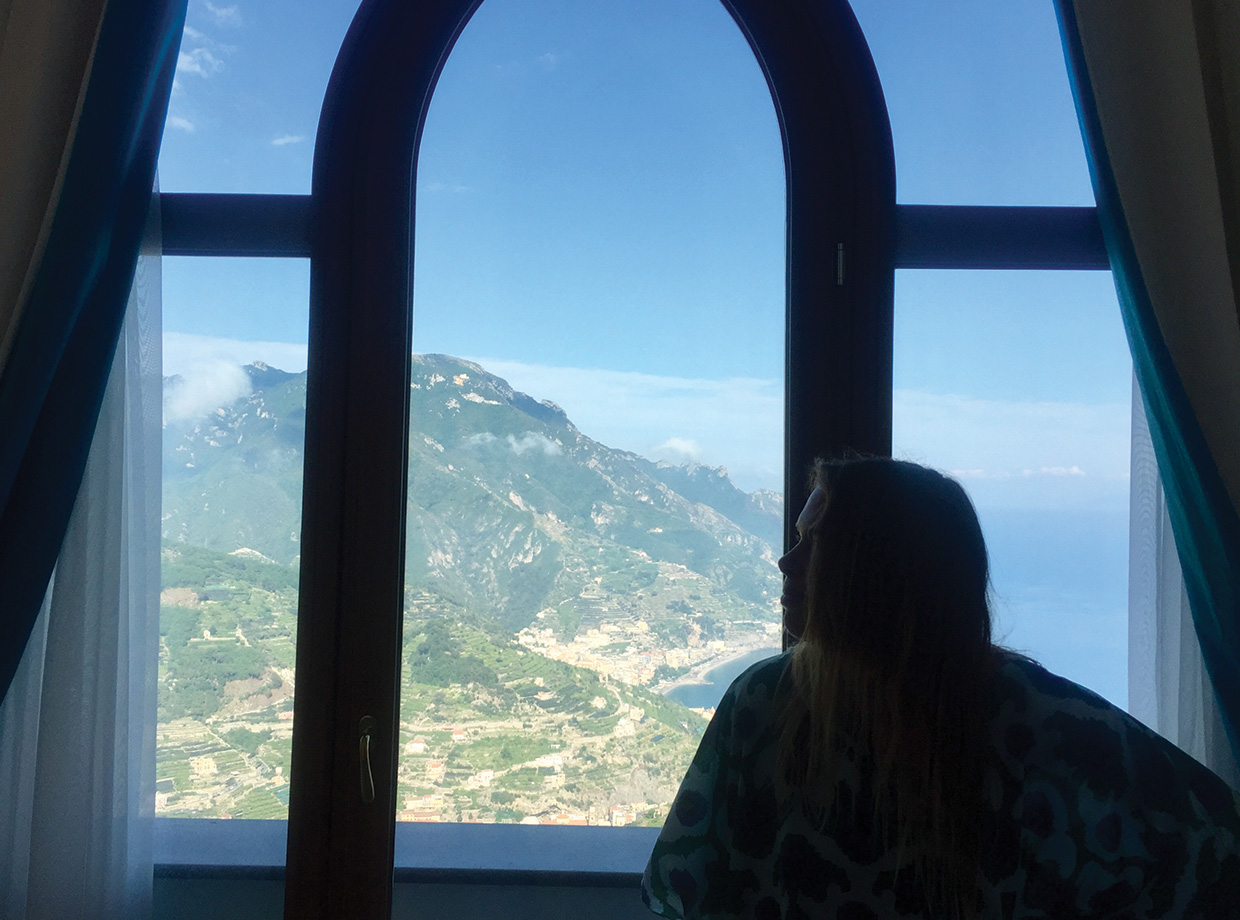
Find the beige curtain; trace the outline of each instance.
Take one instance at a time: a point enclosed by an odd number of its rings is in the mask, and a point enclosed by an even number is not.
[[[4,136],[0,148],[0,293],[0,375],[4,369],[23,308],[24,294],[33,277],[58,199],[59,186],[68,157],[104,8],[105,0],[0,0],[0,125]]]
[[[1107,153],[1141,270],[1162,334],[1234,507],[1240,512],[1240,318],[1236,296],[1240,286],[1240,4],[1230,0],[1128,0],[1121,4],[1106,0],[1087,0],[1074,4]]]

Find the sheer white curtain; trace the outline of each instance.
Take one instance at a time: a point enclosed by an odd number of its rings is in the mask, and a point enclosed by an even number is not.
[[[0,710],[0,916],[5,920],[80,917],[135,919],[150,915],[152,879],[151,841],[153,810],[159,594],[160,449],[162,401],[158,208],[155,204],[84,477],[46,601],[15,680]]]
[[[1129,712],[1211,769],[1235,788],[1240,789],[1240,777],[1219,712],[1218,702],[1206,671],[1192,618],[1141,396],[1134,380],[1132,426],[1129,593]]]

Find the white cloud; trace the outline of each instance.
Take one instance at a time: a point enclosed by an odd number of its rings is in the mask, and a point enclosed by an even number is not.
[[[1126,404],[1096,404],[995,400],[898,389],[893,406],[896,455],[944,470],[965,484],[980,507],[1121,507],[1126,502],[1130,465],[1130,406]]]
[[[431,182],[422,187],[426,192],[450,192],[456,194],[466,193],[473,190],[471,186],[460,184],[453,184],[436,181],[437,182]]]
[[[1022,470],[1022,475],[1027,476],[1040,476],[1063,477],[1067,476],[1076,477],[1081,477],[1086,475],[1085,471],[1078,466],[1065,467],[1059,466],[1044,466],[1037,469],[1026,469]]]
[[[282,135],[272,140],[271,144],[274,146],[283,146],[291,144],[296,144],[302,142],[306,139],[305,135]]]
[[[996,475],[984,469],[978,468],[972,468],[970,469],[947,469],[943,471],[949,475],[958,480],[980,479],[991,478],[1010,478],[1006,475],[996,477]]]
[[[749,378],[708,379],[665,376],[633,372],[539,365],[475,357],[470,359],[537,399],[549,399],[561,406],[582,433],[608,446],[634,452],[645,457],[680,462],[690,459],[727,468],[734,481],[743,489],[768,488],[783,491],[783,381]],[[683,449],[691,447],[699,453],[685,457]],[[683,450],[679,455],[672,452],[673,446]]]
[[[205,34],[190,26],[186,25],[183,30],[184,37],[194,41],[204,42],[208,40]]]
[[[991,400],[899,389],[894,402],[896,455],[943,469],[964,483],[980,508],[1126,508],[1130,460],[1130,407],[1126,404],[1090,404]],[[768,488],[783,491],[783,381],[751,378],[689,378],[632,372],[531,364],[478,357],[468,358],[537,399],[549,399],[560,405],[584,434],[604,444],[654,459],[724,466],[742,489]],[[289,372],[306,369],[306,344],[246,341],[165,332],[164,337],[165,374],[183,373],[198,364],[219,360],[238,366],[258,360]],[[516,452],[559,446],[529,433],[501,440],[492,434],[474,435],[473,444],[502,443]]]
[[[700,459],[702,452],[700,445],[694,439],[672,436],[662,443],[652,448],[652,459],[662,459],[677,463],[683,463],[689,461],[696,461]]]
[[[562,56],[549,52],[539,56],[536,60],[542,66],[544,70],[552,70],[556,68]]]
[[[207,360],[196,364],[184,371],[164,388],[163,408],[165,424],[185,420],[192,420],[204,417],[217,408],[230,405],[238,399],[248,396],[251,391],[250,378],[239,365],[219,360]]]
[[[504,441],[511,450],[519,456],[531,450],[538,450],[549,456],[557,456],[563,453],[561,445],[539,433],[531,431],[526,431],[519,438],[509,433]],[[480,432],[472,435],[465,439],[465,443],[470,446],[488,446],[499,443],[500,439],[495,434],[488,432]]]
[[[224,7],[216,6],[209,0],[205,0],[204,6],[213,21],[219,26],[239,27],[242,23],[238,5],[234,5]]]
[[[164,332],[163,337],[163,372],[165,376],[186,375],[199,365],[221,362],[238,367],[261,360],[270,366],[292,373],[304,371],[307,366],[308,348],[307,344],[263,341],[249,341],[172,332]]]
[[[179,51],[176,71],[176,75],[189,74],[195,74],[205,78],[216,72],[223,66],[223,62],[205,47],[200,47],[185,51]]]
[[[195,124],[188,119],[181,116],[169,115],[167,121],[168,126],[178,129],[187,133],[193,133],[195,130]]]
[[[562,449],[560,445],[545,436],[535,432],[526,432],[519,439],[512,435],[508,435],[506,440],[510,448],[519,456],[530,450],[540,450],[548,456],[554,456],[562,454]]]

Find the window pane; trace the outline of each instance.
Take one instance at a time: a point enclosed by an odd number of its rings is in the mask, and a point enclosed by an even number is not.
[[[156,814],[171,817],[285,818],[287,811],[293,705],[308,315],[308,262],[289,260],[165,258],[164,263],[164,394],[161,629],[158,710]]]
[[[900,201],[909,203],[995,205],[1092,205],[1094,201],[1053,5],[1039,2],[998,3],[987,0],[943,0],[893,3],[889,0],[851,0],[873,54],[891,117]]]
[[[309,193],[314,139],[325,90],[340,44],[358,6],[358,0],[268,0],[262,4],[190,3],[159,160],[160,181],[163,191]]]
[[[935,466],[956,477],[971,495],[979,513],[991,558],[997,641],[1027,653],[1049,668],[1127,706],[1127,574],[1131,393],[1131,364],[1109,273],[1027,272],[903,272],[897,273],[895,353],[894,455]]]
[[[780,137],[768,90],[745,41],[720,5],[706,0],[653,4],[623,0],[585,5],[489,0],[470,24],[446,66],[428,116],[418,171],[412,401],[398,817],[405,820],[616,824],[660,824],[714,705],[744,663],[779,646],[779,579],[774,563],[782,526],[784,194]]]

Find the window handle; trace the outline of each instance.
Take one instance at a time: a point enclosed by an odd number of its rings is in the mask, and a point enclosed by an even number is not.
[[[377,721],[371,716],[365,716],[360,720],[359,733],[359,750],[361,797],[364,804],[374,802],[375,795],[374,782],[370,762],[370,748],[371,736],[377,727]]]

